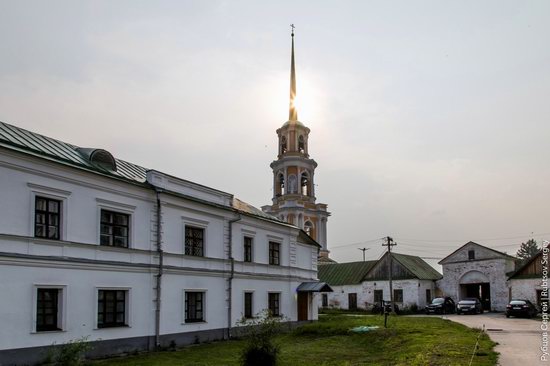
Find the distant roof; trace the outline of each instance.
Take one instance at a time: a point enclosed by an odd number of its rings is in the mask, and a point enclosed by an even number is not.
[[[296,291],[299,292],[333,292],[332,288],[326,283],[324,282],[303,282],[297,287]]]
[[[392,253],[392,257],[396,259],[402,265],[407,269],[417,278],[421,280],[439,280],[443,276],[430,265],[421,258],[417,256],[401,254],[397,253]]]
[[[343,263],[329,264],[325,264],[318,266],[318,277],[320,281],[325,282],[332,286],[335,286],[351,284],[357,284],[361,283],[364,277],[377,262],[374,260],[371,261]]]
[[[93,156],[99,152],[111,155],[108,151],[102,149],[84,148],[29,131],[0,121],[0,147],[35,156],[79,169],[83,169],[94,173],[109,176],[116,179],[121,179],[136,184],[147,186],[147,168],[115,158],[115,163],[110,166],[116,170],[110,169],[108,165],[95,163]],[[241,200],[234,198],[232,207],[240,212],[290,226],[294,226],[280,220]],[[320,245],[311,239],[318,246]]]
[[[540,277],[540,275],[536,274],[530,275],[526,275],[522,274],[523,270],[528,267],[536,260],[540,260],[541,257],[543,253],[542,248],[538,253],[534,255],[526,261],[516,270],[509,273],[509,275],[508,279],[518,279],[527,278]]]
[[[318,265],[333,264],[338,263],[338,262],[326,256],[319,256],[318,259]]]
[[[501,252],[496,250],[489,247],[484,246],[478,243],[471,241],[469,241],[454,251],[438,262],[438,264],[442,264],[445,260],[453,255],[467,245],[472,244],[479,246],[492,251],[502,256],[508,257],[511,259],[516,260],[517,258],[507,254],[508,253]]]

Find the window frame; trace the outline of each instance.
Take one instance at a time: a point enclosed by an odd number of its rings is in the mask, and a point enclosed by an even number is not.
[[[254,317],[254,291],[247,290],[249,291],[244,291],[243,296],[243,318],[248,319],[253,319]],[[249,303],[247,303],[247,296],[251,297]]]
[[[281,292],[268,292],[267,307],[270,316],[273,317],[280,317],[282,316],[281,309]],[[271,296],[276,296],[276,300],[274,300],[274,306],[276,302],[276,308],[277,312],[272,311],[272,301]]]
[[[328,294],[323,293],[322,295],[321,293],[322,297],[321,300],[323,309],[328,307]]]
[[[269,265],[281,266],[281,243],[276,241],[270,240],[268,242],[268,261]],[[277,254],[275,257],[275,253]]]
[[[183,320],[182,324],[189,324],[206,323],[206,301],[207,291],[204,289],[183,289]],[[188,306],[189,302],[188,298],[188,294],[192,294],[190,293],[197,294],[201,294],[201,310],[202,315],[200,319],[196,318],[188,318],[189,311]]]
[[[404,292],[403,289],[393,289],[393,301],[399,303],[403,303]],[[400,301],[396,299],[399,297],[400,297]],[[400,296],[396,296],[399,294],[400,294]]]
[[[132,327],[132,288],[128,287],[112,286],[98,286],[94,288],[95,303],[94,324],[94,330],[99,330],[115,328]],[[99,326],[99,290],[108,291],[125,291],[125,324],[118,326]]]
[[[206,230],[204,227],[188,224],[186,224],[184,228],[184,255],[192,256],[197,257],[205,257],[205,246]],[[188,251],[188,246],[187,242],[188,238],[188,232],[187,234],[188,229],[191,230],[200,230],[202,234],[201,235],[200,255],[195,253],[196,248],[192,243],[189,249],[189,254]],[[198,239],[190,235],[190,239]]]
[[[132,215],[126,212],[123,212],[107,208],[100,207],[100,229],[99,238],[100,236],[99,245],[106,247],[127,248],[131,248],[131,242],[131,219]],[[107,223],[102,220],[104,211],[107,213],[114,215],[122,215],[126,217],[127,224],[123,225],[115,224],[113,219],[113,223]],[[116,236],[114,232],[114,227],[119,227],[126,228],[126,246],[115,245],[115,238]],[[105,225],[110,225],[112,228],[112,234],[102,234],[102,227]],[[110,235],[113,244],[102,244],[102,236]]]
[[[32,319],[31,329],[30,333],[34,334],[41,333],[62,332],[66,330],[66,319],[67,285],[47,284],[34,284],[32,289],[33,293],[32,298],[33,304],[32,308],[33,310],[31,319]],[[49,330],[38,330],[38,290],[57,290],[57,311],[56,318],[57,328]]]
[[[129,294],[129,290],[125,288],[98,288],[96,294],[96,328],[99,329],[112,328],[129,327],[129,305],[130,299]],[[105,322],[105,319],[107,304],[105,293],[104,293],[103,298],[103,309],[101,309],[99,304],[100,300],[100,292],[107,292],[114,292],[114,311],[111,313],[114,313],[114,321],[110,322]],[[122,313],[124,318],[124,322],[119,322],[116,320],[118,313]],[[121,301],[124,306],[124,311],[117,311],[117,306]],[[103,310],[103,317],[104,319],[102,324],[100,324],[99,319],[100,311]],[[117,297],[119,292],[123,292],[124,299],[120,301]]]
[[[136,226],[134,222],[135,218],[135,214],[136,206],[104,199],[102,198],[96,198],[97,208],[97,243],[100,247],[107,248],[117,248],[122,250],[135,247],[134,238],[134,231]],[[101,211],[103,210],[110,211],[115,213],[128,215],[128,246],[126,247],[103,245],[101,245]]]
[[[250,263],[254,261],[253,255],[254,251],[253,252],[254,241],[254,237],[247,235],[246,234],[243,238],[243,262],[245,262]],[[249,241],[247,244],[247,240]]]
[[[34,197],[34,236],[35,238],[51,240],[61,240],[61,232],[63,224],[62,222],[63,208],[63,202],[59,199],[37,194]],[[43,236],[38,236],[37,231],[37,225],[44,225],[45,232]],[[56,232],[58,234],[54,237],[49,237],[49,227],[55,227],[57,228]],[[44,200],[45,202],[46,208],[43,210],[38,209],[38,200]],[[50,215],[54,215],[57,216],[57,225],[50,225]],[[44,215],[44,224],[37,224],[37,216],[40,214]],[[57,204],[57,212],[50,211],[50,203],[54,202]]]
[[[475,250],[471,249],[473,250],[468,250],[468,260],[475,260]]]
[[[383,289],[376,289],[374,290],[373,291],[373,303],[376,304],[382,301],[383,301],[384,297],[384,293]],[[380,294],[380,298],[378,300],[377,298],[377,294]]]
[[[67,240],[67,230],[68,226],[67,222],[69,216],[68,199],[72,192],[56,188],[39,185],[28,181],[27,186],[30,190],[30,210],[29,231],[29,235],[36,239],[43,240],[56,240],[60,241]],[[59,239],[49,239],[35,236],[36,216],[36,196],[61,201],[60,211],[60,220]]]

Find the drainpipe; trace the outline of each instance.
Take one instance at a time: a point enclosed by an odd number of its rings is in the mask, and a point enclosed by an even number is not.
[[[160,328],[161,306],[162,274],[163,276],[163,257],[161,225],[161,216],[162,212],[160,194],[163,192],[156,187],[154,187],[156,195],[157,213],[156,211],[157,219],[156,223],[157,227],[156,239],[157,249],[157,253],[159,258],[158,267],[158,271],[156,277],[156,297],[155,301],[156,305],[155,312],[155,348],[159,349],[161,345],[160,338]]]
[[[234,259],[232,255],[232,246],[233,242],[232,237],[232,229],[234,223],[241,220],[242,218],[240,214],[238,214],[238,218],[229,221],[229,249],[228,253],[230,262],[230,275],[228,279],[228,312],[227,317],[228,321],[227,328],[228,328],[227,332],[228,338],[231,338],[232,318],[232,283],[234,276]]]

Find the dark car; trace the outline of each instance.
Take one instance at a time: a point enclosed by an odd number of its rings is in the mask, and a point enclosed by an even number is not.
[[[437,298],[433,299],[432,303],[425,307],[425,314],[450,314],[455,312],[455,304],[453,300],[449,297],[443,298]]]
[[[483,310],[482,305],[479,299],[475,298],[467,298],[460,300],[457,305],[456,312],[458,314],[470,313],[473,314],[479,314],[483,313]]]
[[[528,300],[520,299],[514,299],[507,305],[506,312],[506,317],[514,316],[519,317],[521,316],[530,318],[537,315],[538,311],[535,305]]]

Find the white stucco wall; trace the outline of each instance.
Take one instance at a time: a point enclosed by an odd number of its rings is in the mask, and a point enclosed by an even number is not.
[[[61,343],[84,336],[105,340],[155,335],[155,278],[158,255],[156,251],[156,197],[152,190],[53,163],[1,150],[0,158],[0,293],[7,294],[0,301],[3,325],[0,329],[0,350],[50,345],[54,342]],[[162,237],[165,269],[162,281],[161,335],[227,328],[228,323],[229,278],[231,272],[229,222],[239,216],[233,211],[209,206],[162,193]],[[296,289],[301,282],[316,281],[317,247],[297,243],[298,229],[246,216],[232,226],[232,247],[234,275],[231,293],[231,324],[235,325],[243,311],[242,297],[245,290],[254,290],[254,313],[267,308],[267,292],[279,292],[281,313],[290,320],[297,320],[297,298]],[[53,286],[62,288],[64,300],[60,313],[64,321],[63,331],[35,333],[32,313],[36,311],[36,289],[40,286]],[[97,288],[123,289],[128,291],[128,326],[97,329]],[[34,198],[36,194],[63,200],[61,241],[34,238]],[[99,212],[102,207],[130,214],[130,248],[99,246]],[[189,324],[184,323],[184,290],[205,291],[205,322]],[[205,227],[205,257],[184,256],[184,228],[187,222]],[[253,263],[242,262],[242,238],[245,231],[254,233]],[[281,266],[268,265],[268,240],[275,240],[281,243]],[[312,296],[309,319],[317,319],[317,310],[313,303],[318,297]]]
[[[528,278],[526,279],[514,279],[507,281],[510,288],[511,299],[527,299],[537,306],[537,290],[543,290],[542,285],[542,278]]]

